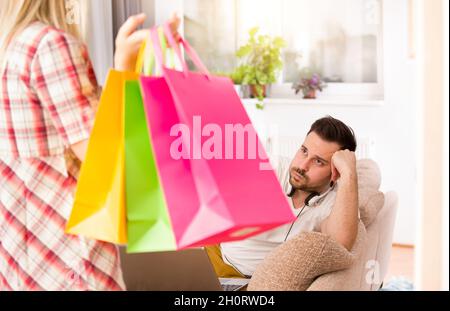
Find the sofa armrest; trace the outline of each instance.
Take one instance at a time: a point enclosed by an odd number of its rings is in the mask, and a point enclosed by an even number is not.
[[[329,273],[326,273],[316,278],[312,283],[307,290],[310,291],[349,291],[366,290],[370,289],[370,286],[366,284],[362,284],[364,281],[365,262],[363,260],[364,256],[363,256],[367,246],[367,233],[364,226],[360,221],[358,231],[357,238],[351,252],[354,257],[354,261],[351,266],[345,269]]]
[[[279,290],[288,291],[303,291],[311,288],[313,282],[318,281],[317,286],[319,290],[322,285],[318,277],[333,272],[349,268],[357,259],[356,246],[362,243],[361,239],[365,238],[365,232],[364,225],[360,223],[357,241],[354,248],[351,252],[330,237],[324,234],[316,232],[305,232],[300,234],[273,250],[257,268],[250,281],[248,288],[249,291],[275,291]]]

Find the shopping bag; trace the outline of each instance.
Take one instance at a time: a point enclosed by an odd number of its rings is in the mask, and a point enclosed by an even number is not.
[[[125,85],[125,149],[127,221],[127,232],[128,240],[127,253],[176,250],[175,239],[159,178],[152,150],[140,88],[138,81],[127,81]],[[142,50],[139,58],[144,67],[143,74],[147,76],[154,75],[154,59],[150,40]],[[165,54],[165,40],[162,36],[159,41],[163,47],[163,54]]]
[[[155,161],[167,206],[175,238],[177,249],[215,244],[222,242],[243,239],[292,221],[295,217],[277,179],[247,114],[229,79],[210,75],[193,50],[185,40],[181,38],[181,44],[202,73],[196,73],[189,71],[186,63],[181,56],[181,52],[171,33],[169,26],[165,24],[164,29],[170,45],[174,50],[183,68],[182,72],[161,67],[162,77],[140,77],[141,87]],[[248,148],[246,156],[232,154],[229,148],[241,152],[238,141],[226,139],[215,144],[230,127],[246,129],[250,139],[258,148],[257,156]],[[159,47],[157,30],[152,29],[151,34],[157,63],[162,64],[162,53]],[[200,134],[209,135],[208,139],[196,137]],[[214,146],[214,151],[207,153],[208,146]],[[265,167],[270,169],[261,169],[261,163]],[[228,149],[222,147],[224,142]]]
[[[124,146],[123,93],[125,82],[129,80],[137,80],[138,74],[131,72],[121,72],[110,70],[102,94],[89,141],[86,157],[82,164],[74,199],[72,211],[66,226],[66,233],[81,235],[90,238],[120,244],[126,243],[125,187],[124,182]]]

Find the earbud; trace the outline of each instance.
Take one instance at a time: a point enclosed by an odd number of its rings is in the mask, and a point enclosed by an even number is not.
[[[318,203],[325,195],[331,191],[332,191],[333,187],[330,187],[328,190],[321,194],[320,194],[316,192],[312,192],[305,200],[305,205],[310,206],[312,206]]]
[[[312,192],[305,200],[305,204],[306,206],[310,206],[310,204],[315,204],[317,201],[317,197],[314,201],[313,199],[318,196],[319,196],[319,193],[317,192]]]

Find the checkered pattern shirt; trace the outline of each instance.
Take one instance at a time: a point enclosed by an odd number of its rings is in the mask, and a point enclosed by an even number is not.
[[[34,22],[12,40],[8,47],[5,64],[0,83],[0,290],[117,290],[124,289],[117,248],[112,244],[64,234],[65,225],[71,211],[76,180],[68,171],[74,165],[72,157],[64,156],[70,145],[88,139],[94,115],[92,104],[98,101],[98,86],[85,46],[72,36],[39,22]]]

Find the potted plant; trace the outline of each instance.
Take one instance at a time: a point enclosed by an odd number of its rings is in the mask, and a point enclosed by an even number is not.
[[[315,99],[317,94],[316,93],[317,91],[321,91],[327,86],[322,80],[319,74],[315,73],[306,73],[301,77],[299,81],[293,84],[292,87],[297,95],[301,90],[303,94],[303,98],[308,99]]]
[[[286,46],[285,40],[280,37],[274,37],[267,35],[257,35],[259,27],[250,29],[248,42],[237,51],[236,55],[240,61],[240,66],[235,70],[235,74],[242,78],[242,85],[249,85],[250,89],[250,96],[259,99],[258,107],[262,109],[262,101],[266,94],[266,89],[267,85],[276,82],[276,78],[283,65],[281,54],[282,48]]]

